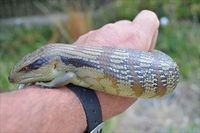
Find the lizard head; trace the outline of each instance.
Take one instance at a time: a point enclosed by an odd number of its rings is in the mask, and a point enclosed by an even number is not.
[[[50,81],[56,77],[59,73],[62,73],[57,69],[59,62],[59,58],[54,54],[53,56],[52,52],[50,55],[50,49],[47,48],[50,46],[45,46],[29,54],[22,58],[12,70],[9,75],[8,80],[13,83],[22,84],[34,83],[38,81]]]

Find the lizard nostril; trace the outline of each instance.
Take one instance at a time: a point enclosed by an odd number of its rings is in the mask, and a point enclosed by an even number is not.
[[[9,76],[8,79],[11,83],[14,82],[14,79]]]

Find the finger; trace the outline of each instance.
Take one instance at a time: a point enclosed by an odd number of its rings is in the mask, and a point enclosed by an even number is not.
[[[120,26],[126,26],[131,24],[132,22],[128,20],[120,20],[116,22],[113,24]]]
[[[74,44],[81,45],[79,44],[83,45],[88,43],[87,39],[88,41],[88,37],[92,37],[90,36],[96,31],[89,31],[89,32],[85,34],[80,36],[74,43]]]
[[[107,46],[120,47],[120,45],[122,44],[126,44],[126,41],[124,41],[125,36],[128,36],[130,28],[132,22],[128,20],[121,20],[114,23],[110,23],[105,25],[99,29],[90,32],[86,34],[81,36],[75,43],[78,44],[85,44],[97,46],[99,45],[102,46]],[[126,45],[121,46],[121,47],[125,47]]]
[[[141,48],[145,50],[149,50],[151,46],[152,38],[153,40],[154,35],[158,29],[159,25],[159,21],[155,13],[151,12],[153,11],[143,10],[145,11],[140,12],[133,21],[132,23],[132,27],[133,27],[135,32],[136,32],[139,39],[136,43],[135,45],[139,45],[136,47]]]
[[[118,40],[122,37],[120,35],[119,37],[119,32],[117,27],[119,27],[116,24],[110,23],[108,24],[107,24],[102,27],[101,28],[94,31],[92,31],[82,36],[81,39],[79,39],[74,43],[78,44],[76,43],[87,44],[91,46],[112,46],[110,45],[114,46],[114,44],[118,44]]]

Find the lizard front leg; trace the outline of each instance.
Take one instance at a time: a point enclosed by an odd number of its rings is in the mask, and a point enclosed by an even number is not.
[[[72,80],[76,78],[76,75],[72,72],[69,72],[65,73],[57,77],[51,81],[49,82],[36,82],[36,85],[44,87],[52,88],[57,87],[63,86],[69,84]]]
[[[36,82],[36,85],[44,87],[53,88],[63,86],[68,84],[71,83],[82,86],[86,86],[84,87],[88,86],[88,84],[82,81],[78,78],[77,77],[75,73],[71,72],[66,72],[68,73],[64,73],[64,74],[57,77],[51,81],[49,82]]]

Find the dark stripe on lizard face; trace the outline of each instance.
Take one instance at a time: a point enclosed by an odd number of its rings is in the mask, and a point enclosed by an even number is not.
[[[60,56],[62,62],[66,65],[72,64],[73,66],[78,67],[84,67],[97,68],[97,64],[92,62],[81,59],[74,58],[70,58],[62,56]]]
[[[28,66],[31,70],[40,68],[41,66],[49,61],[50,57],[46,56],[47,57],[42,57],[38,59],[32,63]]]

